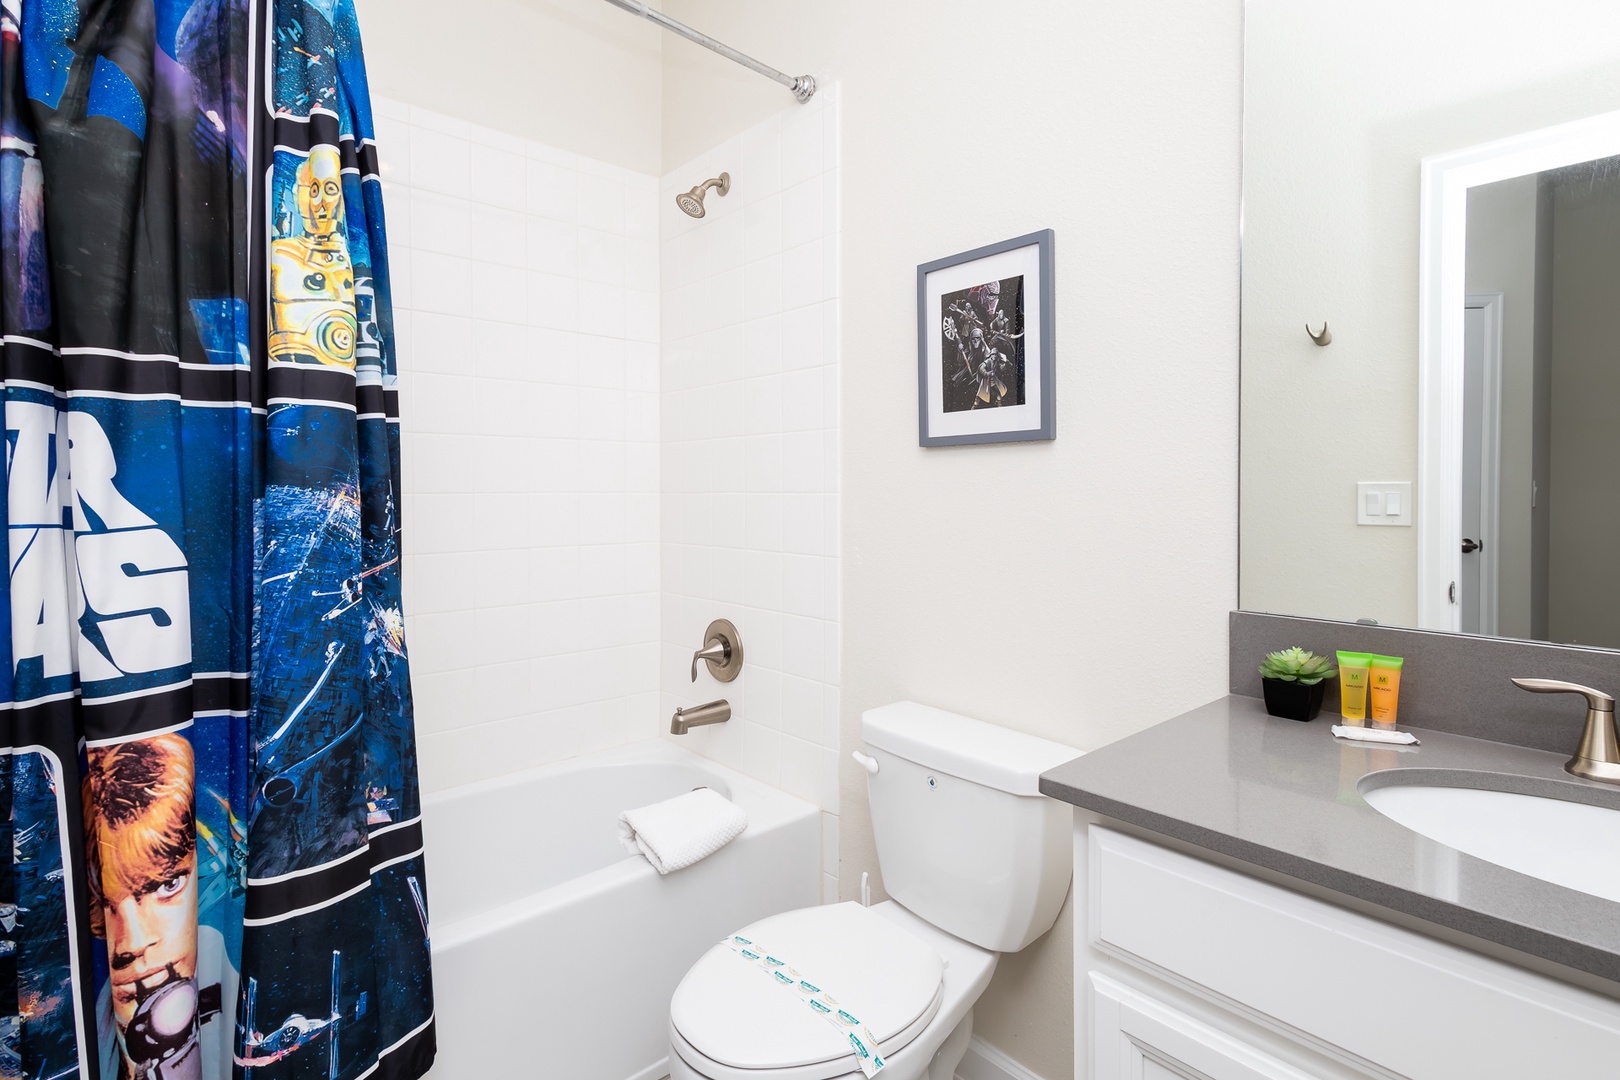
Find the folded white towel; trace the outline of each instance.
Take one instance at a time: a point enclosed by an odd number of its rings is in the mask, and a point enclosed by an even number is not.
[[[744,810],[709,788],[700,788],[672,799],[621,813],[618,824],[620,841],[629,853],[642,853],[661,875],[690,865],[716,852],[741,834],[748,826]]]
[[[1384,729],[1376,729],[1336,725],[1331,728],[1333,736],[1346,740],[1395,744],[1419,744],[1419,739],[1407,732]]]

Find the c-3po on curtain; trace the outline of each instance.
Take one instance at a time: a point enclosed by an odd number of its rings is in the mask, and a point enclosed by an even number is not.
[[[270,236],[267,255],[268,342],[265,480],[258,517],[253,732],[258,755],[248,833],[248,879],[238,1063],[258,1077],[416,1078],[430,1065],[434,1049],[427,913],[413,727],[400,592],[398,412],[381,193],[363,57],[351,0],[325,4],[272,0],[266,33],[269,89],[260,164]],[[279,1063],[302,1054],[299,1066],[278,1072]]]

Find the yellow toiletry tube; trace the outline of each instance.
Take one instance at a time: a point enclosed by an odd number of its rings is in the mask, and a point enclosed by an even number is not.
[[[1372,725],[1378,728],[1395,728],[1397,720],[1397,709],[1403,659],[1373,654],[1370,658],[1369,700]]]
[[[1349,726],[1365,726],[1371,658],[1370,654],[1339,651],[1337,655],[1340,679],[1341,715]]]

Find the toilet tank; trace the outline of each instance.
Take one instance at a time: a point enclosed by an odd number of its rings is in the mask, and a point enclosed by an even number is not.
[[[1052,927],[1072,878],[1072,809],[1038,793],[1038,775],[1080,755],[1079,750],[913,702],[900,702],[863,713],[862,728],[866,753],[878,766],[867,778],[872,820],[884,888],[892,898],[919,917],[961,939],[997,952],[1018,952]]]

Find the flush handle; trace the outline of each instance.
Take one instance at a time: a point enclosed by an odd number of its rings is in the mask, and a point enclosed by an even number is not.
[[[870,775],[877,775],[879,771],[879,763],[876,759],[858,751],[852,751],[852,758]]]

